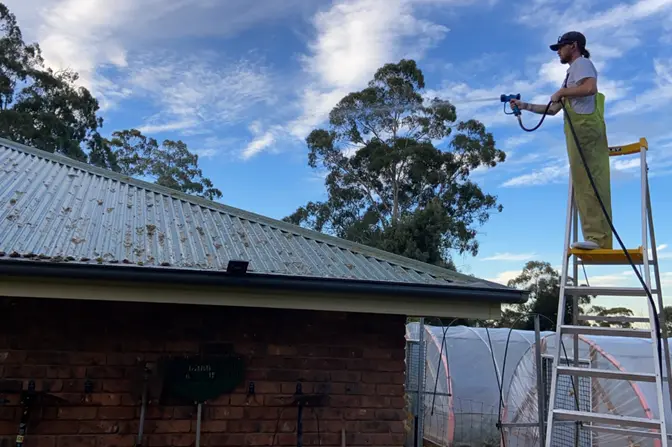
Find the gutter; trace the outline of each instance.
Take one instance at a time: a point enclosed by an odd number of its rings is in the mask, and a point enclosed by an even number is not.
[[[189,284],[238,288],[246,288],[269,291],[300,292],[312,292],[340,294],[374,295],[388,297],[408,297],[454,301],[471,301],[493,303],[520,304],[527,302],[529,292],[505,287],[499,288],[479,287],[453,283],[443,286],[428,284],[414,284],[402,282],[355,280],[336,278],[322,278],[252,273],[232,274],[222,271],[206,271],[143,266],[126,265],[61,263],[18,260],[0,260],[0,276],[18,276],[67,279],[98,280],[168,284]]]

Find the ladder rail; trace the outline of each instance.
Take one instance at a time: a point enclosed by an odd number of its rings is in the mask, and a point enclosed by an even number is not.
[[[551,380],[546,425],[545,430],[545,447],[552,447],[552,439],[554,416],[554,407],[556,399],[558,372],[556,367],[560,358],[562,342],[562,336],[561,327],[564,323],[565,305],[564,295],[569,265],[569,246],[570,234],[572,229],[574,205],[573,194],[573,186],[570,172],[569,178],[568,195],[568,204],[566,216],[565,234],[563,252],[563,259],[560,286],[560,296],[558,302],[558,307],[555,336],[556,341],[554,346],[553,363],[551,369]]]
[[[661,340],[659,340],[659,332],[654,320],[658,318],[657,312],[652,294],[650,299],[647,297],[650,321],[651,343],[654,365],[654,373],[657,377],[656,388],[656,396],[658,405],[660,425],[661,437],[666,440],[667,436],[665,416],[665,402],[663,394],[662,373],[662,361],[659,361],[659,353],[662,352]],[[641,192],[641,219],[642,247],[644,255],[643,264],[645,274],[644,278],[647,289],[651,292],[651,273],[649,261],[648,240],[649,239],[648,230],[649,224],[648,219],[650,207],[648,205],[648,167],[645,148],[640,148]],[[659,267],[657,262],[654,266],[657,272]]]
[[[658,315],[663,318],[660,320],[663,344],[663,348],[665,359],[665,366],[667,371],[666,380],[668,384],[668,393],[669,402],[672,403],[672,378],[671,380],[672,371],[667,330],[665,322],[667,318],[663,310],[664,308],[662,292],[662,287],[657,250],[654,227],[649,184],[647,183],[646,188],[647,208],[649,232],[651,237],[652,257],[654,268],[654,277],[657,289],[658,309]],[[663,374],[663,380],[665,380],[665,374]]]

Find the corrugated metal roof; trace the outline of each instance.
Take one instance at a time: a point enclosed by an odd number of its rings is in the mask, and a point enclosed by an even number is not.
[[[503,286],[305,229],[283,222],[191,196],[72,160],[68,158],[0,139],[0,258],[16,258],[34,261],[57,261],[77,263],[117,263],[201,270],[225,270],[229,259],[250,261],[248,271],[260,273],[430,284],[457,283],[499,288]]]

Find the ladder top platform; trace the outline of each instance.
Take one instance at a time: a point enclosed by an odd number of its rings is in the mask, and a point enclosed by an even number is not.
[[[625,145],[617,146],[609,146],[609,156],[616,156],[627,155],[631,154],[638,153],[643,149],[648,151],[648,142],[645,138],[641,138],[638,142]]]
[[[584,264],[605,265],[616,265],[629,264],[628,258],[626,256],[624,251],[619,249],[617,250],[601,249],[587,250],[570,248],[569,254],[578,257]],[[639,264],[643,264],[644,260],[644,251],[642,247],[634,249],[628,249],[627,251],[634,263]]]

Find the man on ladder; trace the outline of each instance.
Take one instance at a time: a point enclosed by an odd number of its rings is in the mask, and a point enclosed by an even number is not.
[[[562,86],[551,98],[553,102],[547,113],[555,116],[562,108],[559,100],[566,98],[564,130],[576,202],[580,218],[584,240],[573,244],[571,248],[584,249],[612,249],[612,231],[607,219],[604,215],[596,195],[590,184],[586,170],[582,163],[574,138],[568,126],[567,113],[573,124],[600,196],[611,218],[611,199],[609,153],[604,116],[604,96],[598,93],[597,84],[597,71],[589,58],[590,54],[586,48],[586,38],[581,32],[571,31],[559,37],[557,43],[550,45],[551,50],[556,51],[562,64],[569,64],[566,78]],[[517,105],[519,109],[539,114],[545,114],[546,105],[532,104],[513,99],[511,105]]]
[[[597,90],[597,73],[589,58],[585,37],[579,32],[568,32],[549,48],[558,53],[561,62],[569,65],[566,78],[547,106],[529,104],[515,100],[510,105],[539,114],[556,114],[564,108],[564,126],[572,180],[569,186],[564,248],[555,336],[546,421],[539,421],[540,443],[545,447],[554,447],[562,441],[555,436],[556,423],[569,423],[574,425],[575,444],[579,442],[579,434],[587,432],[605,445],[615,445],[614,436],[622,440],[655,438],[655,446],[668,447],[665,413],[663,362],[668,372],[672,370],[665,328],[658,317],[663,305],[660,275],[653,224],[646,157],[648,142],[642,137],[639,142],[612,148],[608,147],[604,119],[604,95]],[[613,411],[592,398],[588,409],[581,407],[578,401],[570,410],[563,407],[558,399],[558,379],[560,375],[574,378],[586,377],[596,380],[619,380],[627,382],[649,382],[655,384],[657,414],[644,417],[624,411]],[[639,154],[641,174],[641,207],[642,241],[639,249],[627,249],[611,222],[611,205],[609,156]],[[653,371],[632,371],[603,369],[598,366],[581,367],[579,336],[634,337],[651,340]],[[647,299],[648,317],[622,316],[581,315],[578,298],[585,295],[595,296],[643,297]],[[604,287],[578,284],[578,263],[585,265],[630,265],[641,283],[642,289],[634,287]],[[571,335],[573,342],[573,363],[565,350],[564,335]],[[577,213],[581,220],[584,241],[578,242]],[[620,246],[620,250],[612,249],[612,232]],[[566,322],[568,303],[572,306],[571,323]],[[634,323],[648,323],[649,328],[630,327]],[[574,258],[571,280],[569,274],[569,258]],[[603,322],[607,325],[590,325],[588,321]],[[668,387],[672,397],[672,382],[668,381]],[[651,257],[649,253],[649,237],[651,244]],[[570,247],[572,232],[574,242]]]

